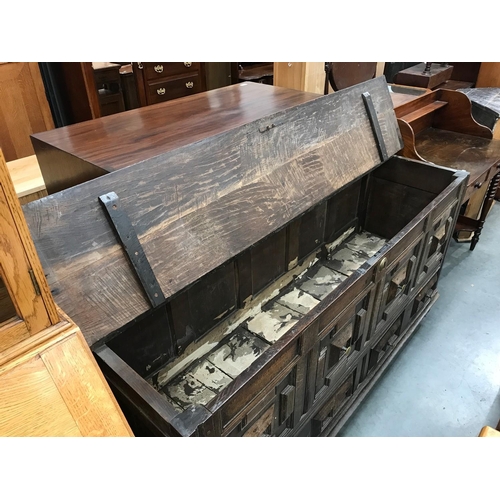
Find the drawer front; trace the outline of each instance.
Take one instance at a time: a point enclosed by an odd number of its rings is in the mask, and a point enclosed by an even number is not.
[[[119,85],[120,77],[119,68],[110,68],[108,69],[94,72],[94,77],[96,85],[99,89],[102,85],[113,83]]]
[[[475,181],[473,185],[469,186],[466,191],[464,197],[464,201],[465,201],[469,200],[473,193],[478,190],[483,186],[485,182],[488,182],[494,172],[493,173],[493,169],[489,169],[488,171],[483,174],[480,178]]]
[[[147,93],[148,104],[153,104],[162,102],[194,94],[201,92],[201,80],[199,75],[195,75],[172,80],[153,83],[148,86],[148,95]]]
[[[155,62],[153,63],[143,63],[143,70],[145,77],[148,82],[152,82],[154,80],[164,80],[167,78],[178,76],[186,76],[190,74],[197,74],[200,70],[200,62]]]

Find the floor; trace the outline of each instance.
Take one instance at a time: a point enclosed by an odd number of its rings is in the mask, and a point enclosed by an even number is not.
[[[339,436],[457,436],[477,436],[484,424],[495,427],[500,419],[500,265],[496,264],[500,246],[500,203],[497,202],[490,213],[478,244],[472,253],[466,243],[459,244],[452,240],[446,257],[438,287],[440,297],[408,343],[341,431]]]

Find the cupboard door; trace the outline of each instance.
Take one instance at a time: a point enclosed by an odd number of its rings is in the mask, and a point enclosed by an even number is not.
[[[0,283],[1,307],[0,317],[4,321],[0,322],[0,352],[44,329],[58,322],[59,318],[32,241],[18,200],[7,169],[3,155],[0,150]]]

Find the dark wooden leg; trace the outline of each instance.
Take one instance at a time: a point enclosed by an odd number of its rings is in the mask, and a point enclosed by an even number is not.
[[[495,195],[499,184],[500,178],[500,171],[498,171],[491,180],[481,211],[478,223],[478,227],[476,231],[474,231],[474,235],[471,242],[470,250],[473,251],[475,247],[479,240],[480,235],[487,215],[489,211],[494,200]]]

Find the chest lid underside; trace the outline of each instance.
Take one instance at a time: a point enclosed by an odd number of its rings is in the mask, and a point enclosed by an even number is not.
[[[285,225],[338,190],[364,175],[400,150],[403,145],[385,78],[380,77],[261,119],[33,202],[24,207],[25,215],[55,299],[80,327],[90,345],[122,327],[150,309],[151,305],[118,239],[99,197],[115,192],[120,213],[125,213],[151,266],[161,292],[167,300],[211,271]]]

